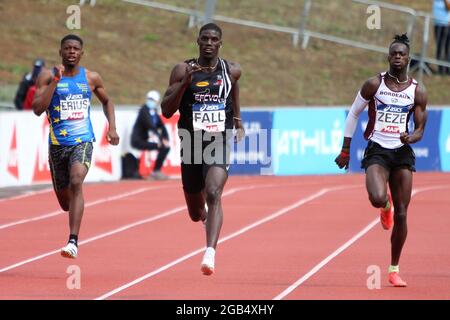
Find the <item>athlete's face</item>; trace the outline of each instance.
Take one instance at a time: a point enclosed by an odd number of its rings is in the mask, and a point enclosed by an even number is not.
[[[200,55],[206,58],[210,59],[218,56],[218,52],[220,47],[222,43],[221,37],[219,32],[215,30],[203,30],[200,34],[197,40],[198,46],[199,44]]]
[[[82,47],[80,42],[76,40],[66,40],[62,45],[60,51],[60,55],[62,59],[62,63],[64,66],[75,67],[79,63],[83,53]]]
[[[396,70],[402,70],[406,68],[409,62],[409,50],[407,46],[401,43],[395,43],[390,46],[389,51],[388,59],[391,69]]]

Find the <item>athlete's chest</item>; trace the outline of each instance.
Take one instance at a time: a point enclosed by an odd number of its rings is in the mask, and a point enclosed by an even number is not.
[[[207,73],[199,72],[194,74],[192,81],[190,85],[189,90],[193,96],[196,101],[200,101],[204,99],[213,99],[217,100],[224,84],[224,79],[223,75],[220,71],[212,73]]]
[[[68,79],[62,78],[58,84],[54,94],[58,97],[54,104],[59,104],[53,110],[53,115],[57,117],[61,120],[78,120],[87,118],[89,116],[89,112],[91,96],[91,89],[88,82],[82,79]]]
[[[375,96],[376,100],[375,126],[375,130],[383,133],[398,134],[407,130],[407,126],[408,118],[414,107],[414,91],[408,88],[405,90],[397,92],[389,89],[385,86],[381,86]]]

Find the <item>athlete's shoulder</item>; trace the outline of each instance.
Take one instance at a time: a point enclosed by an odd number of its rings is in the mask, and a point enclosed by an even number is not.
[[[425,85],[422,83],[417,83],[416,81],[415,96],[415,100],[416,104],[424,105],[424,107],[427,103],[428,98],[427,93],[427,91]]]
[[[361,91],[361,95],[364,99],[369,100],[373,98],[377,91],[381,83],[382,76],[383,75],[379,74],[366,80],[362,86]]]
[[[100,76],[100,74],[98,72],[84,68],[85,73],[87,77],[92,78],[99,78]]]
[[[366,80],[364,84],[370,86],[372,86],[378,88],[381,83],[382,79],[383,79],[384,75],[383,73],[380,73]]]
[[[173,82],[178,82],[182,80],[185,74],[188,63],[190,63],[194,61],[193,59],[191,60],[187,60],[176,64],[173,68],[171,72],[170,80],[170,84],[175,83]]]
[[[237,81],[240,77],[242,72],[241,66],[238,62],[230,61],[226,61],[229,67],[231,75],[233,75],[233,79],[234,77]]]
[[[41,87],[43,85],[48,85],[53,77],[53,75],[52,71],[46,68],[40,72],[36,81],[36,85],[37,87]]]

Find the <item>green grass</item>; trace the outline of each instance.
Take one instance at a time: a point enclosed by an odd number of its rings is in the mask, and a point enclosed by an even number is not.
[[[70,0],[14,0],[5,5],[0,4],[2,39],[0,46],[0,99],[10,99],[23,74],[31,68],[32,61],[37,57],[44,57],[50,66],[61,61],[58,55],[60,38],[69,32],[81,35],[85,42],[82,64],[88,68],[97,71],[102,75],[108,93],[116,104],[142,104],[147,90],[156,89],[165,92],[171,70],[176,63],[198,55],[198,48],[195,42],[198,28],[187,29],[188,16],[127,3],[117,0],[99,0],[94,8],[86,5],[81,8],[81,31],[66,30],[65,23],[67,19],[66,8],[75,2]],[[293,48],[290,35],[221,23],[224,32],[221,56],[229,60],[239,62],[243,70],[240,82],[241,106],[314,105],[350,105],[358,89],[366,79],[387,68],[386,57],[382,54],[352,48],[311,38],[307,49]],[[314,0],[310,19],[306,25],[310,29],[386,46],[395,32],[400,32],[405,26],[405,18],[382,10],[382,29],[371,31],[365,28],[365,8],[348,0],[331,1],[327,0]],[[217,4],[217,14],[298,28],[304,0],[219,0]],[[424,79],[428,90],[430,104],[450,104],[450,77],[431,76]],[[188,8],[203,10],[205,0],[158,0],[163,3],[180,5]],[[409,6],[421,10],[431,10],[431,4],[421,0],[391,0],[390,2]],[[420,35],[417,31],[413,44],[413,53],[418,51],[420,43]],[[430,56],[434,50],[433,38],[431,34]]]

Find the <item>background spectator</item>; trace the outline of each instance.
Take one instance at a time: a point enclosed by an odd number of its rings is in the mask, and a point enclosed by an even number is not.
[[[24,75],[19,85],[14,101],[15,106],[17,110],[31,110],[31,102],[32,102],[35,90],[35,83],[38,76],[42,70],[45,66],[45,61],[42,59],[36,59],[34,62],[32,71]]]
[[[153,90],[148,92],[146,102],[140,109],[135,123],[133,127],[131,138],[131,144],[133,148],[146,151],[157,150],[158,154],[156,159],[151,177],[157,180],[167,179],[168,177],[161,172],[162,165],[170,150],[168,132],[158,113],[158,109],[160,101],[160,92]]]

